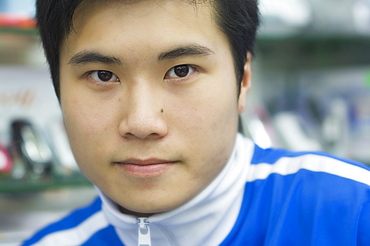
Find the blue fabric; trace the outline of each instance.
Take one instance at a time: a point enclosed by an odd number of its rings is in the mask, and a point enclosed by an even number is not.
[[[61,220],[54,223],[46,227],[38,232],[31,238],[23,243],[22,246],[26,246],[35,244],[38,241],[45,236],[51,233],[59,231],[73,228],[77,226],[84,221],[93,214],[101,210],[102,202],[100,198],[96,198],[91,204],[85,207],[76,210],[71,213],[67,216]]]
[[[310,171],[302,169],[296,173],[288,175],[270,174],[266,179],[253,181],[246,184],[243,204],[237,221],[233,230],[220,246],[239,245],[272,245],[276,246],[303,245],[325,245],[346,246],[351,245],[370,246],[370,189],[368,185],[327,173]],[[282,150],[262,149],[257,147],[252,161],[255,166],[261,163],[273,164],[282,157],[291,157],[304,155],[308,152],[299,153]],[[369,169],[358,163],[351,164]]]
[[[359,228],[358,235],[358,245],[370,245],[370,202],[368,202],[364,204],[362,209],[360,213],[359,223],[358,228]]]
[[[273,164],[283,157],[296,157],[305,155],[310,154],[329,157],[333,159],[348,163],[356,166],[364,168],[369,170],[369,166],[367,166],[362,163],[361,163],[351,160],[334,156],[325,152],[313,151],[314,152],[304,151],[299,151],[297,152],[291,151],[284,149],[272,149],[274,148],[263,149],[256,145],[255,144],[255,148],[252,160],[251,159],[251,164],[257,164],[262,163],[269,164]]]
[[[120,246],[124,246],[124,245],[119,238],[116,233],[114,227],[110,225],[102,230],[101,230],[96,233],[87,241],[83,244],[80,246],[95,246],[99,245]]]

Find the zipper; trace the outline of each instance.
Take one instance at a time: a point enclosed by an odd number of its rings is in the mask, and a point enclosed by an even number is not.
[[[148,218],[143,217],[139,217],[138,219],[137,217],[138,231],[138,246],[151,246],[151,237],[149,223],[150,223],[148,219]]]

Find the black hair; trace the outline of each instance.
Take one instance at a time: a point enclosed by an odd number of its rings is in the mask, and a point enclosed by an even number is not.
[[[240,82],[243,74],[247,51],[253,54],[255,38],[259,22],[258,0],[207,0],[213,4],[216,23],[220,29],[228,38],[234,59],[237,81],[240,89]],[[62,43],[71,32],[73,28],[73,16],[76,9],[81,3],[89,0],[37,0],[36,5],[36,17],[39,31],[50,70],[52,79],[57,97],[60,99],[60,73],[59,69],[60,63],[60,49]]]

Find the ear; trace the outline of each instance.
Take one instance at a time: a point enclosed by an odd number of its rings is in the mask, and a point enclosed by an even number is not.
[[[240,92],[238,100],[238,112],[241,113],[244,111],[246,104],[246,95],[251,86],[252,81],[251,80],[252,76],[251,65],[252,56],[250,52],[247,52],[246,57],[246,62],[244,65],[244,73],[241,81],[239,82],[241,83],[240,88]]]

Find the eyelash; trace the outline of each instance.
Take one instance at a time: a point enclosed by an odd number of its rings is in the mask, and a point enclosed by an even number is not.
[[[165,80],[168,80],[177,81],[186,79],[190,77],[195,73],[199,72],[199,70],[197,66],[186,64],[181,64],[183,65],[178,65],[170,68],[166,73],[164,77]],[[97,84],[109,84],[113,83],[120,82],[120,80],[118,76],[114,73],[107,70],[93,70],[86,73],[86,78]],[[112,80],[111,79],[111,78],[106,81],[103,80],[98,76],[102,74],[95,74],[93,73],[98,73],[101,72],[109,73],[111,77],[116,79]],[[184,68],[185,66],[188,70],[186,74],[187,75],[181,76],[177,75],[175,69],[180,67]],[[176,74],[174,75],[176,76],[170,75],[174,77],[170,77],[169,78],[170,74]]]
[[[170,68],[166,73],[164,79],[171,80],[175,81],[182,80],[186,79],[190,77],[195,73],[199,72],[199,68],[197,66],[186,64],[181,64],[183,65],[178,65]],[[181,77],[177,75],[174,75],[178,77],[172,78],[166,78],[168,77],[170,73],[175,73],[174,69],[178,68],[180,67],[187,67],[188,71],[189,70],[185,76]]]
[[[118,77],[115,73],[105,70],[94,70],[86,73],[86,77],[89,79],[93,80],[93,82],[98,83],[115,83],[120,81]],[[110,80],[104,81],[100,78],[97,78],[101,80],[100,81],[94,78],[94,73],[100,73],[98,72],[103,72],[108,73],[113,77],[111,78],[115,78],[114,80],[108,79]],[[99,74],[95,74],[95,76],[99,76]]]

